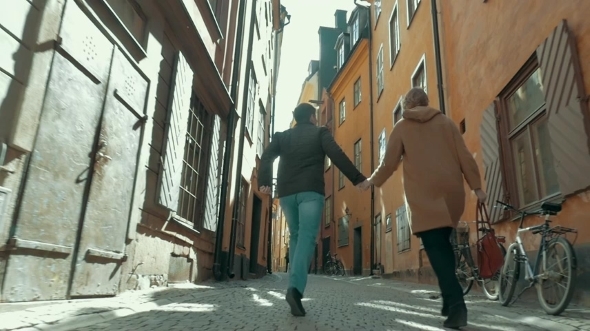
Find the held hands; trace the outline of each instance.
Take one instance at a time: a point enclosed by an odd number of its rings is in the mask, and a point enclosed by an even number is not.
[[[483,190],[479,189],[478,189],[474,191],[478,199],[479,203],[485,203],[486,199],[487,199],[487,195]]]
[[[263,186],[259,187],[259,192],[263,193],[264,194],[271,194],[272,189],[270,188],[272,187],[266,186]]]
[[[370,178],[369,178],[357,185],[356,186],[359,191],[365,191],[370,188],[373,184]]]

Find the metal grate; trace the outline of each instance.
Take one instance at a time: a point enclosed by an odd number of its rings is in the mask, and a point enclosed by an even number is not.
[[[202,226],[203,220],[203,213],[206,190],[205,191],[206,174],[207,172],[209,144],[211,132],[211,118],[212,118],[199,100],[194,95],[189,113],[185,143],[185,147],[183,161],[183,173],[181,179],[180,194],[178,211],[178,215],[188,222],[192,223],[196,226]]]

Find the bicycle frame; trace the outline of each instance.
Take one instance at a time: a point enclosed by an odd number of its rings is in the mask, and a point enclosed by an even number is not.
[[[546,236],[545,231],[549,227],[548,223],[550,222],[550,214],[545,215],[545,223],[525,228],[518,228],[515,241],[517,244],[519,256],[519,262],[523,262],[525,265],[525,279],[530,282],[536,281],[539,277],[538,271],[541,264],[546,267],[546,254],[545,250],[547,243],[545,239]],[[541,242],[536,258],[534,266],[532,267],[525,250],[520,236],[522,233],[534,231],[542,229]],[[534,214],[521,214],[521,226],[525,216]]]

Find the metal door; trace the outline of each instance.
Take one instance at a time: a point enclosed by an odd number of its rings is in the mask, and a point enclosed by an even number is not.
[[[25,188],[21,202],[16,226],[10,243],[14,249],[9,257],[3,289],[4,301],[23,301],[61,299],[66,298],[72,267],[72,258],[77,239],[77,232],[83,212],[88,177],[96,131],[103,106],[113,51],[113,46],[87,18],[73,2],[69,2],[66,7],[61,32],[62,42],[54,56],[35,146],[30,158]]]
[[[146,79],[119,50],[115,49],[103,115],[98,134],[98,144],[95,149],[95,160],[91,185],[82,228],[79,248],[75,255],[76,265],[70,296],[116,295],[119,283],[121,264],[125,256],[125,241],[132,199],[142,127],[146,119],[144,112],[148,83]]]

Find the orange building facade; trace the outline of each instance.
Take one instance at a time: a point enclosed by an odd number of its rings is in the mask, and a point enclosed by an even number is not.
[[[468,148],[473,152],[484,176],[491,209],[497,199],[527,210],[536,210],[543,201],[564,202],[562,212],[553,219],[552,226],[559,225],[578,229],[578,234],[569,236],[577,255],[578,280],[573,301],[586,305],[590,304],[590,284],[581,280],[589,278],[590,230],[587,219],[590,212],[590,155],[589,151],[590,115],[588,110],[590,79],[590,26],[585,14],[590,11],[590,3],[581,0],[556,3],[545,0],[532,3],[479,2],[461,1],[445,3],[441,7],[441,27],[444,49],[449,115],[463,129]],[[515,217],[496,208],[491,214],[498,235],[505,236],[508,243],[513,242],[519,223],[511,220]],[[540,238],[529,233],[523,236],[524,246],[534,260]],[[524,227],[542,223],[540,218],[532,217],[524,221]],[[464,220],[473,220],[474,208],[468,207],[464,215]],[[474,206],[475,197],[470,195],[467,206]],[[512,37],[518,30],[518,38]]]

